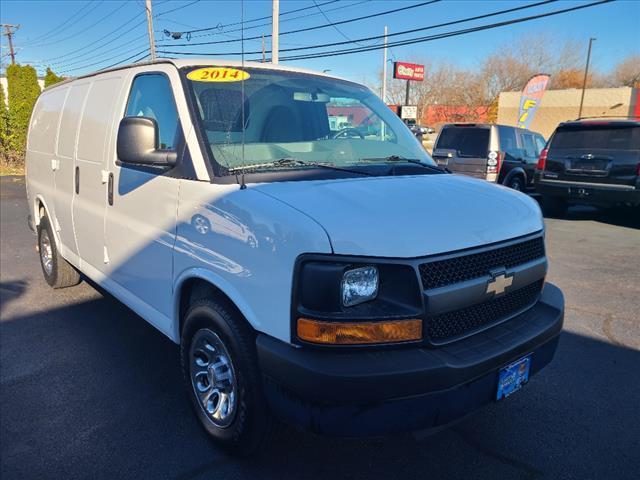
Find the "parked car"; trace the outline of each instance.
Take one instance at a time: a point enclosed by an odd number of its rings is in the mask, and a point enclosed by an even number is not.
[[[537,166],[535,179],[536,190],[541,194],[543,207],[552,214],[561,215],[565,213],[569,204],[587,204],[602,207],[613,207],[623,205],[635,207],[640,206],[640,120],[603,120],[581,120],[563,123],[559,125],[552,136],[546,149],[541,153]]]
[[[399,118],[368,87],[322,74],[264,63],[215,62],[208,60],[162,60],[119,67],[56,84],[39,95],[30,124],[27,151],[27,189],[30,214],[45,280],[55,289],[78,284],[81,272],[179,345],[185,389],[198,419],[210,437],[237,453],[247,454],[260,448],[276,417],[320,433],[347,436],[371,435],[444,426],[487,404],[509,396],[552,360],[563,323],[564,301],[560,290],[547,282],[543,219],[538,205],[529,197],[469,178],[448,174],[438,168]],[[327,109],[348,103],[364,110],[374,124],[366,138],[349,128],[331,132]]]
[[[446,166],[450,171],[502,184],[519,191],[532,190],[535,169],[539,155],[545,145],[544,137],[538,133],[510,126],[489,124],[465,123],[467,124],[450,124],[444,125],[434,145],[433,157],[439,165]]]

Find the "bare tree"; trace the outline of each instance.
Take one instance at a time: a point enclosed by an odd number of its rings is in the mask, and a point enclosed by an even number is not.
[[[628,57],[617,65],[614,70],[612,76],[616,86],[627,86],[640,88],[640,55],[633,55]]]

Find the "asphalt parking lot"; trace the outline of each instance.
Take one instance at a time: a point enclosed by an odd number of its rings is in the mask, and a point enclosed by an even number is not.
[[[1,257],[0,302],[0,476],[4,479],[51,478],[117,478],[236,479],[329,478],[366,479],[413,478],[608,479],[638,478],[640,463],[640,218],[631,218],[628,213],[606,214],[590,209],[572,209],[566,219],[547,219],[547,245],[550,262],[549,280],[564,289],[567,303],[565,327],[554,362],[511,398],[483,409],[451,428],[430,436],[411,434],[382,439],[352,440],[317,437],[285,427],[259,457],[244,461],[229,457],[210,443],[193,416],[180,382],[177,347],[128,309],[84,282],[75,288],[53,291],[43,281],[32,235],[26,227],[27,208],[22,177],[2,177],[0,187],[0,249]]]

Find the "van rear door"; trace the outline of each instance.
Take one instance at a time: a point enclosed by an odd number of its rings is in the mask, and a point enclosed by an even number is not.
[[[491,130],[491,126],[479,126],[472,124],[460,124],[458,125],[445,125],[442,129],[435,144],[432,157],[440,165],[447,166],[453,173],[459,173],[479,178],[485,179],[487,172],[487,162]]]
[[[558,127],[551,141],[545,168],[545,177],[566,181],[624,185],[634,186],[636,182],[638,166],[640,162],[640,126],[637,122],[607,121],[591,121],[562,125]]]

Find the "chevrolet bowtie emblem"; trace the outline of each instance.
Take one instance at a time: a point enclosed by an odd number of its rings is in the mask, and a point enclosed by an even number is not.
[[[495,276],[488,282],[486,292],[487,294],[492,293],[498,295],[504,293],[506,289],[512,285],[513,280],[513,276],[507,276],[503,273]]]

